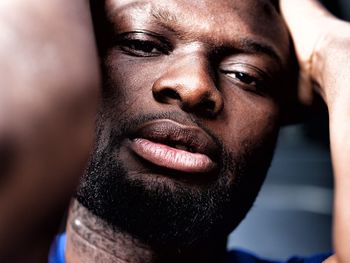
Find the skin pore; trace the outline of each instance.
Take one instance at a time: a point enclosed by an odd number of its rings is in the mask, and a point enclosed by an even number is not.
[[[165,1],[124,1],[108,0],[100,10],[107,10],[95,16],[104,76],[103,101],[97,123],[97,141],[89,164],[71,208],[67,228],[67,262],[217,262],[224,259],[227,236],[244,217],[251,206],[262,183],[271,160],[280,122],[280,93],[286,86],[287,79],[283,78],[288,67],[289,51],[289,38],[281,18],[269,1],[208,0],[200,1],[173,0]]]

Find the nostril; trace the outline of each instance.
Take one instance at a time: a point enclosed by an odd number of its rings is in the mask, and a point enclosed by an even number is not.
[[[197,106],[200,108],[204,110],[213,112],[215,109],[215,102],[211,100],[207,100],[202,102]]]
[[[189,104],[185,103],[182,104],[182,109],[187,112],[192,112],[196,114],[204,117],[211,118],[215,116],[216,112],[216,104],[214,101],[210,100],[204,100],[194,105]]]
[[[180,95],[176,90],[169,88],[165,88],[158,92],[154,92],[154,97],[158,100],[164,102],[166,102],[170,100],[181,100],[181,96]]]
[[[181,98],[181,97],[177,91],[169,88],[170,89],[164,89],[163,92],[163,96],[166,97],[176,100],[180,100]]]
[[[210,117],[213,115],[215,115],[215,109],[216,105],[214,101],[210,100],[205,100],[197,104],[193,110],[194,111],[198,114],[205,116]]]

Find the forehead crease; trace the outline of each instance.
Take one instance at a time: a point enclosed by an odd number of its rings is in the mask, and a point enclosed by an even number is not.
[[[228,29],[225,25],[230,24],[227,20],[227,16],[222,15],[222,6],[220,11],[215,4],[202,3],[206,1],[190,1],[185,4],[185,10],[192,10],[189,8],[194,8],[194,12],[178,12],[184,9],[177,8],[178,4],[177,1],[173,1],[157,3],[150,1],[131,1],[126,0],[122,1],[108,0],[107,8],[109,17],[123,19],[127,17],[133,17],[136,19],[147,16],[153,18],[153,21],[148,21],[159,24],[167,29],[179,34],[182,39],[186,39],[199,38],[199,36],[205,34],[210,35],[214,39],[216,35],[221,37],[227,35]],[[229,16],[233,22],[240,16],[233,9]],[[242,23],[239,28],[248,30],[249,26],[247,23]],[[202,4],[195,6],[193,2],[199,2]],[[229,10],[226,6],[224,10]],[[230,7],[233,8],[236,10],[234,6]],[[219,24],[222,26],[217,26]]]
[[[256,23],[256,13],[252,14],[254,20],[249,22],[245,21],[248,19],[241,17],[243,12],[242,13],[239,6],[231,4],[234,1],[230,1],[231,5],[227,8],[225,5],[225,10],[229,10],[229,7],[232,9],[229,16],[218,16],[215,10],[217,10],[213,4],[213,11],[205,5],[196,6],[196,10],[200,9],[200,12],[190,12],[191,16],[187,16],[182,13],[174,13],[165,8],[153,6],[150,10],[151,15],[164,27],[178,34],[178,37],[185,40],[197,39],[215,45],[224,45],[230,43],[241,42],[243,46],[247,46],[245,43],[254,43],[241,36],[246,35],[250,35],[250,38],[258,38],[263,39],[266,31],[275,31],[271,28],[274,26],[271,21],[270,27],[265,23]],[[267,51],[272,49],[259,48],[263,51]],[[274,52],[266,52],[273,56]],[[261,6],[265,11],[266,7]],[[271,15],[270,10],[267,15]],[[262,24],[265,29],[261,28]],[[253,46],[253,44],[248,46]]]
[[[254,13],[254,11],[258,11],[261,16],[261,14],[271,16],[272,13],[276,12],[276,8],[273,7],[272,0],[260,0],[246,1],[224,0],[220,0],[214,1],[210,0],[195,0],[189,1],[185,0],[165,1],[150,0],[152,1],[138,0],[105,0],[108,11],[112,13],[123,10],[132,9],[132,8],[146,11],[151,9],[156,10],[165,10],[167,9],[172,10],[182,6],[185,7],[185,6],[194,8],[194,10],[198,10],[206,16],[211,15],[216,13],[220,13],[224,10],[228,11],[232,11],[235,13],[243,13],[243,15],[249,15],[249,13]],[[191,12],[191,15],[195,15],[197,12]],[[214,16],[218,19],[220,19],[220,16]]]
[[[214,38],[216,34],[221,36],[227,34],[233,26],[239,24],[235,29],[238,34],[241,31],[251,31],[252,27],[261,26],[267,24],[272,12],[271,9],[272,7],[269,0],[252,1],[251,4],[242,4],[242,1],[227,0],[215,1],[191,0],[193,1],[154,1],[108,0],[107,10],[110,17],[121,16],[122,19],[125,16],[133,16],[140,17],[148,15],[153,17],[155,22],[159,23],[168,29],[175,29],[171,31],[183,31],[185,37],[188,35],[189,39],[197,33],[210,33]],[[187,30],[180,30],[185,27]],[[188,10],[188,12],[183,12],[183,10]]]
[[[180,0],[174,1],[170,0],[166,1],[146,1],[142,0],[138,1],[126,0],[106,0],[109,4],[107,8],[111,16],[124,20],[125,17],[135,17],[135,20],[144,18],[151,23],[158,24],[167,29],[173,32],[180,38],[186,40],[196,39],[202,41],[215,45],[220,45],[241,43],[245,46],[251,47],[254,45],[246,45],[247,41],[242,36],[248,36],[255,39],[266,40],[270,42],[279,42],[278,36],[280,32],[278,24],[277,13],[269,0],[262,0],[246,1],[224,0],[217,1],[195,0],[190,1]],[[265,51],[276,57],[274,52],[269,52],[271,49],[266,48],[260,51]],[[259,51],[259,47],[254,49]]]

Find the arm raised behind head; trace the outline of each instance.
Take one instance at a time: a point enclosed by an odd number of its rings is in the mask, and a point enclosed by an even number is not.
[[[320,93],[328,107],[330,131],[331,153],[334,173],[335,189],[334,218],[333,234],[334,246],[336,254],[329,262],[350,262],[350,190],[350,72],[350,23],[339,20],[332,15],[315,0],[280,0],[281,9],[290,30],[295,46],[303,78],[301,89],[309,89],[313,87]],[[311,94],[308,90],[304,93]]]
[[[95,112],[98,104],[99,74],[97,57],[88,1],[84,0],[0,0],[0,180],[0,262],[47,262],[47,251],[61,215],[77,183],[93,142]]]

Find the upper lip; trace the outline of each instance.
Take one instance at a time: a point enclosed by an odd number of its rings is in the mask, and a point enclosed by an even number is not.
[[[172,120],[168,119],[157,119],[159,120],[150,121],[142,125],[132,134],[132,138],[142,138],[174,147],[178,147],[179,146],[183,147],[188,151],[204,154],[211,158],[213,160],[217,157],[220,149],[217,143],[202,129],[197,126],[190,126],[184,125]]]

